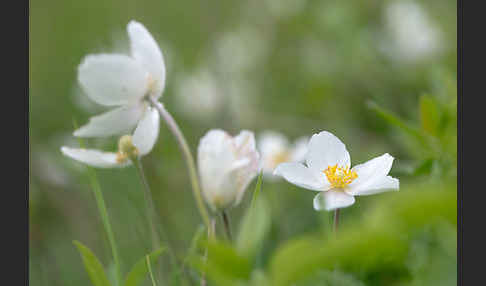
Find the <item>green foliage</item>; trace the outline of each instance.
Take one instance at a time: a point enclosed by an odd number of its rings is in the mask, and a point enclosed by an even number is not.
[[[111,286],[109,281],[106,275],[102,265],[98,259],[89,248],[84,245],[78,241],[74,241],[75,246],[77,247],[80,254],[82,258],[86,271],[90,277],[91,281],[94,286]]]
[[[240,225],[240,227],[236,241],[236,248],[239,254],[245,256],[251,261],[256,254],[261,251],[263,240],[269,230],[271,222],[271,214],[269,210],[269,206],[263,195],[257,195],[261,192],[262,178],[263,174],[260,173],[254,192],[250,207],[247,210]]]
[[[448,232],[449,241],[453,242],[455,238],[449,230],[456,228],[456,196],[452,181],[446,184],[436,183],[406,188],[389,196],[384,196],[376,201],[373,206],[366,210],[361,220],[342,225],[337,234],[316,235],[311,234],[295,238],[279,246],[272,255],[264,273],[256,269],[251,270],[248,260],[237,254],[237,247],[233,247],[224,242],[213,241],[208,244],[210,250],[205,268],[203,261],[199,261],[198,267],[205,270],[212,281],[218,285],[257,285],[263,281],[272,285],[306,285],[316,277],[326,277],[319,285],[362,285],[368,283],[375,285],[412,281],[413,274],[419,270],[410,267],[410,255],[417,250],[410,247],[424,228],[431,228],[443,233]],[[453,252],[454,244],[450,243],[445,246],[446,251]],[[437,243],[444,237],[432,236],[430,239]],[[424,273],[432,264],[422,266],[420,272]],[[449,264],[454,264],[454,257],[448,256]]]
[[[124,286],[138,286],[147,278],[147,274],[149,273],[148,263],[148,259],[151,265],[155,264],[158,258],[165,250],[165,248],[161,248],[154,251],[147,256],[145,256],[138,261],[132,268],[127,275],[125,281]]]

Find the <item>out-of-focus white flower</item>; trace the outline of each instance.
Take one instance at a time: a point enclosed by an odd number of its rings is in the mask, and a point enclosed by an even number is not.
[[[385,47],[392,57],[404,61],[418,61],[435,55],[441,50],[441,35],[439,30],[430,20],[424,9],[415,1],[397,1],[393,2],[387,6],[384,14],[385,22],[385,26],[387,30],[387,43],[385,43]]]
[[[202,187],[202,192],[205,199],[213,210],[223,210],[229,207],[237,205],[241,200],[248,185],[257,174],[260,168],[260,156],[256,148],[254,136],[252,132],[244,130],[234,137],[222,130],[214,129],[209,131],[201,138],[198,148],[198,166]]]
[[[118,152],[105,152],[93,149],[73,148],[65,146],[61,147],[61,152],[65,155],[71,158],[94,167],[103,168],[109,168],[124,167],[130,165],[135,158],[148,154],[151,151],[157,139],[159,130],[159,124],[160,120],[158,111],[151,107],[147,107],[142,117],[133,134],[133,136],[127,135],[122,136],[119,141],[119,148]]]
[[[263,170],[266,175],[271,175],[276,167],[280,164],[286,162],[299,162],[304,161],[307,150],[308,137],[302,137],[296,140],[294,144],[290,144],[288,139],[283,135],[277,132],[271,131],[265,131],[259,136],[258,145],[258,149],[261,153],[263,165]],[[272,179],[277,177],[271,176]]]
[[[216,54],[214,60],[217,66],[220,66],[222,71],[235,74],[239,74],[247,72],[262,62],[268,50],[268,43],[269,39],[265,37],[262,33],[255,28],[247,26],[244,26],[235,31],[227,32],[221,35],[221,37],[216,41],[214,50]]]
[[[354,204],[355,200],[354,196],[375,194],[391,190],[399,190],[399,180],[388,175],[393,163],[394,158],[387,153],[362,164],[357,165],[350,169],[351,163],[350,156],[344,144],[334,135],[326,131],[323,131],[312,136],[308,145],[308,150],[306,154],[306,165],[299,163],[282,163],[275,170],[274,174],[282,176],[289,182],[303,188],[320,192],[314,197],[313,205],[315,210],[332,210],[347,207]]]
[[[208,119],[216,115],[223,106],[223,93],[216,79],[212,73],[205,69],[203,69],[192,75],[182,77],[176,84],[176,92],[177,94],[176,99],[179,109],[188,116],[198,119]]]
[[[78,80],[82,88],[89,98],[104,106],[117,107],[105,113],[91,118],[88,124],[81,127],[74,132],[74,136],[81,137],[103,137],[130,132],[135,127],[146,112],[149,105],[146,99],[150,97],[156,100],[161,97],[165,84],[166,71],[162,53],[153,37],[143,25],[135,21],[130,21],[127,26],[127,30],[130,41],[131,55],[117,54],[96,54],[86,56],[78,68]]]

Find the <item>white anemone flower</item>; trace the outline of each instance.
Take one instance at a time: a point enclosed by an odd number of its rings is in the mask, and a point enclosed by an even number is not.
[[[74,148],[63,146],[61,150],[63,154],[73,159],[94,167],[101,168],[111,168],[124,167],[132,164],[134,160],[140,156],[148,154],[152,149],[157,139],[159,130],[159,124],[160,120],[158,110],[148,106],[132,136],[128,135],[122,136],[119,141],[119,148],[118,152],[105,152],[93,149]]]
[[[355,202],[354,196],[378,194],[382,192],[399,189],[399,180],[388,175],[393,163],[394,158],[387,153],[361,164],[357,165],[350,169],[351,163],[350,156],[344,144],[334,135],[326,131],[323,131],[312,136],[308,145],[308,151],[306,155],[306,164],[298,163],[282,163],[275,170],[274,174],[282,176],[289,182],[303,188],[320,192],[314,197],[313,205],[315,210],[325,210],[329,211],[350,206]]]
[[[157,100],[161,97],[165,84],[166,71],[162,53],[153,37],[143,25],[135,21],[130,21],[127,26],[127,30],[130,41],[131,54],[96,54],[86,56],[78,68],[78,80],[82,88],[89,98],[102,105],[116,108],[97,116],[92,117],[88,123],[75,131],[73,136],[82,137],[104,137],[127,133],[137,125],[143,117],[149,106],[148,97]]]
[[[263,170],[264,174],[269,175],[273,174],[274,169],[281,163],[288,162],[301,162],[305,160],[305,156],[307,149],[308,138],[304,137],[298,138],[292,145],[289,141],[283,134],[273,131],[265,131],[259,136],[258,145],[258,149],[261,153],[263,165]],[[277,178],[279,177],[271,176],[268,178]]]
[[[257,174],[260,168],[260,156],[257,150],[253,133],[249,131],[244,130],[234,137],[222,130],[214,129],[209,131],[201,138],[198,148],[198,165],[202,188],[202,192],[205,199],[213,210],[224,210],[229,207],[237,205],[241,200],[248,185]]]

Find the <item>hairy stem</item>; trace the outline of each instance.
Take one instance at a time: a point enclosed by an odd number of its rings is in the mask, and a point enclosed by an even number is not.
[[[151,103],[159,112],[161,116],[167,124],[168,127],[176,139],[183,154],[188,168],[191,183],[193,192],[199,212],[206,227],[209,229],[210,223],[209,216],[204,204],[201,194],[200,186],[196,168],[194,158],[187,143],[183,134],[175,121],[168,111],[165,108],[162,103],[150,98]]]

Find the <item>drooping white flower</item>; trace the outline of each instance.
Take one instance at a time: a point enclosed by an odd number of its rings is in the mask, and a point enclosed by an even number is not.
[[[291,145],[289,141],[283,134],[272,131],[265,131],[259,136],[258,145],[258,149],[261,153],[263,165],[263,172],[267,175],[271,175],[276,167],[281,163],[288,162],[299,162],[304,161],[307,149],[308,137],[302,137],[298,139]],[[270,178],[278,178],[274,176],[270,176]]]
[[[61,147],[61,152],[65,155],[73,159],[97,168],[113,168],[129,166],[136,157],[148,154],[152,149],[157,139],[159,130],[159,124],[160,120],[158,111],[152,107],[148,107],[144,113],[132,136],[126,135],[121,137],[119,143],[119,148],[118,152],[105,152],[93,149],[73,148],[65,146]]]
[[[394,158],[387,153],[361,164],[357,165],[350,169],[351,165],[350,156],[344,144],[334,135],[326,131],[323,131],[312,136],[309,142],[306,157],[306,164],[298,163],[282,163],[275,170],[274,174],[282,176],[289,182],[303,188],[320,192],[315,197],[313,203],[314,209],[319,210],[325,209],[329,211],[335,209],[347,207],[354,204],[355,200],[354,196],[377,194],[382,192],[399,189],[399,180],[388,175],[393,163]]]
[[[73,136],[82,137],[103,137],[127,133],[139,124],[149,105],[146,99],[150,97],[156,100],[161,97],[165,84],[166,71],[162,53],[153,37],[143,25],[135,21],[130,21],[127,26],[127,30],[130,41],[131,54],[96,54],[86,56],[78,68],[78,80],[82,88],[88,97],[99,104],[116,108],[97,116],[92,117],[88,123],[75,131]]]
[[[229,207],[237,205],[241,200],[246,189],[250,182],[257,174],[260,168],[260,156],[256,148],[254,136],[252,132],[244,130],[234,137],[222,130],[215,129],[209,131],[201,138],[198,148],[198,166],[202,187],[202,192],[205,199],[213,210],[223,210]]]

